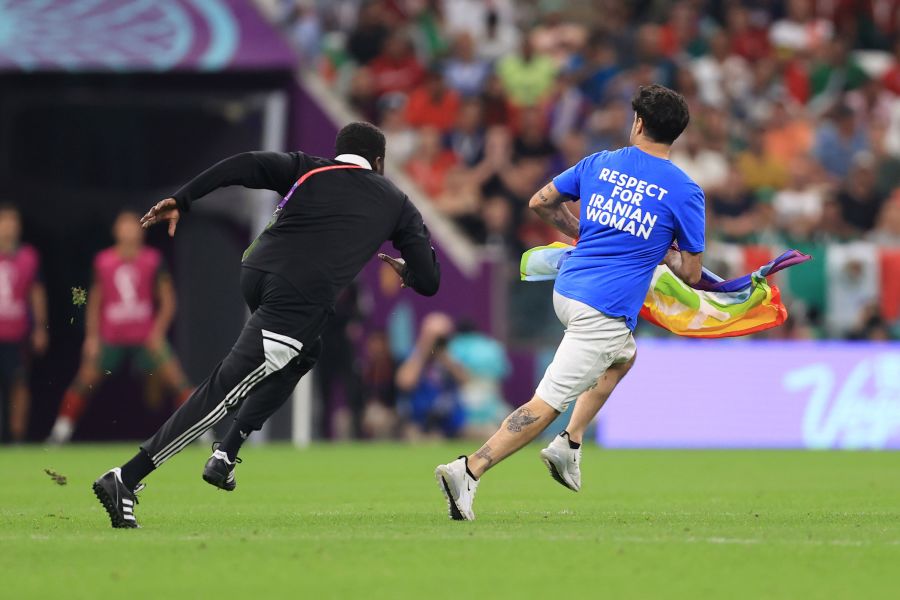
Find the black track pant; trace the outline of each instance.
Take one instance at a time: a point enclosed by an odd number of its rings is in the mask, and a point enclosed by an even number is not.
[[[319,334],[328,315],[325,308],[299,305],[297,293],[287,281],[279,276],[244,267],[241,276],[242,291],[252,315],[229,353],[186,401],[151,438],[141,445],[157,467],[180,451],[228,414],[233,414],[242,429],[257,430],[289,398],[298,382],[315,364],[321,351]],[[301,339],[314,340],[306,344],[300,343]]]

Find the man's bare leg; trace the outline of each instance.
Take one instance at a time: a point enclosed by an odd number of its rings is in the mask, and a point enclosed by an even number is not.
[[[581,394],[578,398],[566,429],[570,441],[581,445],[586,431],[617,385],[632,367],[636,358],[636,354],[626,362],[610,366],[603,375],[599,377],[595,386]]]
[[[10,410],[10,431],[12,442],[23,442],[27,433],[28,419],[30,404],[30,392],[27,381],[23,378],[17,378],[11,387],[10,398],[11,403]]]
[[[177,358],[173,356],[162,362],[159,368],[159,373],[165,386],[170,390],[176,394],[176,403],[178,408],[184,404],[193,392],[193,388],[190,384]]]
[[[449,517],[455,520],[474,520],[475,516],[472,507],[480,476],[490,468],[508,456],[514,453],[531,441],[555,419],[559,413],[535,394],[531,400],[511,413],[503,422],[500,428],[478,451],[468,457],[462,456],[455,461],[437,466],[435,476],[448,503]]]
[[[536,395],[531,400],[517,409],[506,418],[497,431],[479,450],[466,458],[469,471],[478,479],[483,473],[533,440],[557,417],[559,413]]]
[[[480,477],[489,469],[534,440],[560,413],[535,394],[531,400],[508,416],[495,434],[474,454],[437,467],[435,474],[447,500],[450,517],[455,520],[473,520],[475,516],[472,508]],[[586,429],[615,387],[634,362],[634,356],[628,362],[610,367],[605,374],[598,378],[596,386],[577,399],[575,412],[570,422],[582,439]],[[575,491],[580,490],[580,474],[574,479],[560,472],[560,466],[554,475],[552,466],[551,472],[556,480]],[[579,455],[580,443],[570,445],[571,439],[565,442],[565,453],[559,453],[565,463],[567,454]],[[554,459],[543,456],[551,447],[541,452],[542,460],[550,466]],[[570,470],[577,473],[577,457]],[[556,438],[551,446],[564,438]]]
[[[626,362],[611,366],[598,378],[593,387],[584,392],[578,397],[567,429],[561,434],[553,439],[549,445],[540,452],[541,458],[554,480],[571,490],[577,492],[581,490],[581,475],[580,471],[581,447],[586,430],[619,382],[634,363],[634,356]]]
[[[90,398],[101,377],[96,357],[85,357],[74,380],[66,390],[60,406],[58,415],[47,441],[52,444],[63,444],[69,442],[80,418],[87,407]]]

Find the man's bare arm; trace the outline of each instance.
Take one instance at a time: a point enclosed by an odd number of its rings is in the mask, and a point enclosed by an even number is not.
[[[100,327],[101,293],[101,286],[95,282],[89,289],[85,314],[85,333],[83,353],[85,359],[92,361],[96,360],[100,347],[99,329]]]
[[[85,312],[85,337],[99,337],[100,311],[102,302],[101,297],[101,286],[95,282],[88,291],[86,311]]]
[[[667,253],[663,263],[670,268],[677,277],[690,285],[696,284],[700,279],[702,272],[702,252],[696,253],[671,249]]]
[[[557,189],[552,181],[538,191],[529,202],[529,207],[543,220],[553,226],[564,234],[574,239],[579,236],[579,219],[564,204],[565,198]]]
[[[165,338],[168,331],[175,316],[177,303],[176,294],[171,277],[168,273],[162,273],[159,277],[157,283],[156,295],[158,304],[153,326],[149,339],[149,342],[153,345],[160,345]]]
[[[39,354],[43,354],[46,350],[48,343],[48,334],[47,330],[48,316],[48,309],[46,289],[43,283],[35,282],[32,286],[30,294],[30,300],[33,322],[32,345],[34,350]]]

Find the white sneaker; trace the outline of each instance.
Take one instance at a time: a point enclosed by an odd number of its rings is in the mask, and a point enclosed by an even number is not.
[[[449,515],[452,520],[474,520],[475,516],[472,507],[475,495],[479,481],[470,476],[467,471],[467,463],[465,455],[448,464],[439,465],[435,471],[435,477],[448,502]]]
[[[562,485],[576,492],[580,491],[581,485],[580,463],[581,459],[581,448],[575,449],[570,448],[567,433],[555,437],[549,445],[540,452],[541,459],[547,467],[552,477]]]
[[[61,445],[69,442],[74,432],[74,425],[71,420],[66,417],[59,417],[56,421],[46,442],[51,445]]]

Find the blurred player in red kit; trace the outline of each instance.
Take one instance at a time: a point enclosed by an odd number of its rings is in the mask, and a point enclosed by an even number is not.
[[[175,315],[176,301],[174,288],[159,251],[144,245],[144,233],[137,213],[123,210],[116,219],[113,228],[114,246],[99,253],[94,260],[94,279],[88,295],[82,362],[75,379],[66,391],[48,442],[57,444],[69,441],[93,391],[103,374],[112,374],[127,360],[146,374],[159,374],[164,385],[176,393],[179,405],[189,396],[192,389],[166,339],[166,334]]]
[[[46,292],[39,275],[39,256],[32,246],[20,243],[21,229],[21,220],[19,212],[13,205],[3,203],[0,207],[0,439],[18,442],[24,440],[26,434],[30,399],[28,384],[28,367],[31,353],[43,354],[48,345]]]

